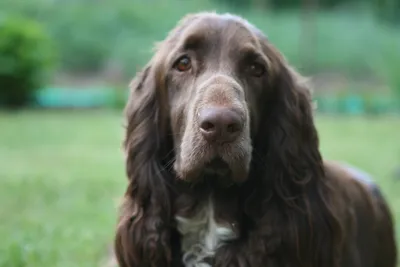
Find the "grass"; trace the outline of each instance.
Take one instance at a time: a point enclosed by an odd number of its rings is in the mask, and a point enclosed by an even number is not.
[[[123,159],[120,147],[122,135],[122,122],[120,114],[102,111],[80,112],[76,111],[60,112],[40,112],[27,111],[16,113],[0,113],[0,250],[0,267],[82,267],[99,266],[113,237],[117,204],[125,185]],[[396,181],[392,174],[395,168],[400,166],[400,144],[398,135],[400,128],[399,118],[387,117],[370,119],[355,117],[350,118],[319,116],[317,121],[321,137],[321,148],[324,155],[331,159],[342,160],[363,168],[374,176],[389,199],[394,212],[397,217],[397,232],[400,233],[400,180]]]

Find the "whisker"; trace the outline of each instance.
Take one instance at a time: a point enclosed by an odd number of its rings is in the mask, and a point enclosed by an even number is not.
[[[172,166],[171,165],[175,162],[175,158],[173,158],[167,162],[164,167],[164,168],[168,168]]]
[[[167,158],[171,155],[171,153],[175,152],[175,149],[171,149],[164,157],[163,160]]]

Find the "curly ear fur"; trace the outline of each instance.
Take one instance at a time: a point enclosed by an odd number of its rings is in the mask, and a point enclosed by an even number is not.
[[[288,64],[280,53],[272,46],[264,42],[265,49],[269,50],[267,54],[271,62],[271,75],[270,88],[266,89],[265,96],[261,98],[264,102],[259,105],[263,108],[261,123],[254,144],[253,164],[251,177],[259,177],[250,188],[257,188],[251,195],[246,204],[247,209],[254,217],[258,216],[261,234],[267,235],[265,247],[272,251],[279,246],[286,247],[286,255],[297,255],[297,259],[292,259],[294,266],[318,267],[323,266],[338,266],[339,251],[336,251],[342,241],[342,226],[335,209],[332,188],[325,178],[323,161],[319,151],[319,143],[318,136],[314,123],[310,91],[306,84],[301,78]],[[253,209],[258,201],[258,210]],[[275,233],[271,233],[270,229],[274,229]],[[263,159],[260,163],[260,154]]]
[[[164,140],[167,136],[167,118],[163,117],[167,108],[166,92],[162,84],[162,72],[161,63],[154,58],[145,69],[137,75],[131,84],[131,95],[125,110],[127,119],[126,137],[124,143],[126,155],[126,171],[129,181],[119,221],[115,242],[115,251],[120,267],[147,266],[157,267],[162,266],[168,266],[171,257],[169,241],[170,235],[169,225],[171,207],[170,190],[168,186],[169,172],[163,167],[168,148],[169,140]]]
[[[127,120],[127,126],[124,144],[126,155],[126,171],[129,182],[121,212],[115,240],[115,251],[119,265],[123,267],[144,266],[169,266],[173,256],[170,244],[174,238],[171,228],[171,197],[173,189],[173,178],[169,169],[171,164],[173,153],[169,153],[173,148],[172,137],[169,126],[168,93],[164,83],[165,76],[163,63],[170,49],[176,41],[177,36],[189,23],[199,16],[192,14],[185,16],[168,35],[166,39],[156,45],[155,55],[145,68],[135,78],[131,84],[131,93],[125,109]]]

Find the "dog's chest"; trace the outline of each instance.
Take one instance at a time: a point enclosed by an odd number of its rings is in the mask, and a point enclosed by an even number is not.
[[[185,267],[211,267],[211,265],[205,261],[206,259],[214,256],[217,249],[227,241],[232,240],[238,237],[238,233],[235,230],[235,225],[229,224],[221,224],[216,222],[215,217],[216,216],[213,202],[212,202],[211,197],[206,204],[202,206],[194,216],[187,218],[176,216],[177,228],[182,236],[181,241],[181,248],[183,256],[182,261]]]

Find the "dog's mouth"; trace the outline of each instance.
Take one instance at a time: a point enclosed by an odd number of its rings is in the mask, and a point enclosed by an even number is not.
[[[228,184],[243,183],[247,178],[251,156],[251,145],[245,140],[240,142],[219,146],[213,146],[206,144],[198,143],[194,141],[181,144],[177,158],[174,164],[174,170],[179,179],[193,184],[204,183],[202,182],[211,183],[217,182],[219,183],[224,181]]]
[[[229,175],[231,171],[230,167],[227,162],[226,162],[220,157],[216,157],[213,159],[204,166],[204,172],[203,170],[204,175],[219,176],[225,176]]]
[[[213,183],[217,182],[219,184],[223,186],[228,186],[232,184],[233,183],[232,178],[232,170],[228,163],[225,161],[220,157],[216,157],[204,165],[202,173],[202,180],[207,183]]]

